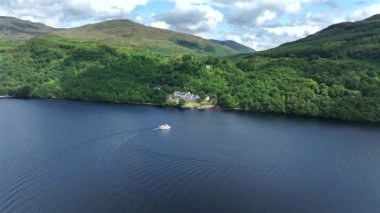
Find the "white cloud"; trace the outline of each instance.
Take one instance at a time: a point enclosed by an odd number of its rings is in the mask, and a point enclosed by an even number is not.
[[[350,14],[348,15],[347,20],[350,21],[356,21],[361,20],[380,13],[380,3],[375,3],[377,4],[373,4],[364,8],[358,9],[354,11]]]
[[[143,23],[144,19],[140,16],[136,16],[134,19],[135,21],[139,23]]]
[[[208,5],[194,5],[188,2],[184,1],[178,1],[173,9],[169,11],[159,13],[154,15],[154,22],[161,23],[161,25],[164,23],[172,29],[184,32],[198,33],[207,32],[212,30],[216,28],[219,23],[223,21],[223,14],[219,11]]]
[[[297,26],[285,26],[270,28],[264,28],[264,30],[271,34],[274,34],[278,36],[287,36],[297,38],[301,38],[314,33],[320,30],[320,28],[319,26],[299,25]]]
[[[283,1],[275,0],[241,0],[239,1],[232,1],[227,3],[230,9],[228,14],[227,19],[230,24],[244,26],[251,26],[260,25],[277,17],[277,15],[281,15],[287,13],[296,13],[300,11],[302,5],[300,0],[281,0]]]
[[[71,27],[116,18],[128,18],[140,23],[159,28],[191,33],[209,38],[233,40],[259,50],[271,48],[285,42],[292,41],[307,36],[332,24],[347,21],[355,21],[367,18],[372,15],[380,13],[380,3],[369,4],[364,2],[355,5],[362,8],[350,12],[338,7],[341,3],[336,0],[59,0],[0,0],[0,16],[12,16],[32,21],[45,23],[50,26],[61,27]],[[149,2],[172,2],[164,7],[150,8]],[[312,9],[318,5],[325,10],[321,12],[311,12],[306,10]],[[148,8],[147,12],[139,13],[138,6],[144,11],[143,5]],[[168,5],[173,7],[166,9]]]
[[[226,35],[225,39],[227,40],[231,40],[239,43],[243,43],[243,41],[239,35],[229,34],[231,35]]]
[[[147,0],[136,0],[127,2],[120,0],[105,0],[107,1],[101,0],[66,0],[68,1],[63,1],[62,6],[63,4],[63,8],[69,8],[73,10],[82,11],[88,13],[96,13],[101,16],[117,16],[124,13],[129,13],[134,10],[137,6],[141,5],[145,5],[147,2]]]
[[[164,29],[169,29],[170,27],[170,25],[163,21],[155,21],[157,22],[153,22],[149,25],[152,27]]]
[[[256,50],[260,50],[267,49],[273,45],[270,38],[264,35],[262,35],[258,36],[256,33],[251,31],[252,32],[246,32],[238,34],[231,34],[226,36],[225,39],[234,41],[245,45]]]
[[[236,27],[235,33],[231,34],[227,34],[223,39],[230,39],[238,42],[257,50],[263,50],[275,47],[287,42],[296,40],[304,37],[314,33],[320,30],[329,25],[332,21],[336,20],[335,18],[323,16],[322,14],[314,13],[308,13],[303,17],[292,21],[292,22],[285,24],[276,24],[276,22],[272,25],[266,25],[253,27],[249,28],[245,27]]]
[[[267,10],[266,10],[261,16],[257,17],[256,22],[258,25],[262,25],[264,23],[268,21],[270,21],[276,18],[277,14],[274,12]]]
[[[133,11],[139,6],[146,5],[149,0],[136,0],[127,2],[122,0],[64,0],[60,1],[52,0],[0,0],[0,15],[8,16],[12,16],[29,20],[40,22],[58,27],[75,25],[75,21],[79,23],[85,20],[100,20],[104,19],[125,17]]]

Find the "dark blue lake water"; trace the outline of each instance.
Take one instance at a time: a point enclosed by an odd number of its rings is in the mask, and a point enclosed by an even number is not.
[[[237,112],[185,110],[133,105],[80,102],[58,100],[25,100],[1,99],[0,104],[0,212],[216,212],[380,212],[380,127],[277,116]],[[162,123],[172,124],[172,131],[162,131],[152,130]]]

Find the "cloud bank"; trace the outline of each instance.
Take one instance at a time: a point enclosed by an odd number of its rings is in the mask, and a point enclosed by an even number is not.
[[[69,27],[92,21],[126,17],[139,6],[143,6],[147,4],[149,0],[135,0],[131,1],[115,0],[65,0],[61,1],[51,0],[0,0],[0,11],[2,16],[11,16],[32,21],[41,22],[56,27]]]
[[[127,18],[154,27],[179,31],[216,39],[230,39],[249,46],[258,50],[262,50],[275,47],[285,42],[292,41],[314,33],[332,24],[344,21],[354,21],[363,19],[380,12],[380,3],[376,0],[354,0],[350,1],[340,0],[105,0],[63,0],[59,1],[53,0],[0,0],[0,16],[11,16],[37,22],[41,22],[54,27],[71,27],[116,18]]]

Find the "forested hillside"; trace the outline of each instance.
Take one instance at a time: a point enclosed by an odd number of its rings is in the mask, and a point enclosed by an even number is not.
[[[363,21],[342,23],[331,26],[315,34],[301,40],[285,44],[277,48],[252,55],[245,55],[234,58],[238,67],[248,73],[264,72],[273,78],[279,74],[283,76],[287,72],[296,74],[305,80],[281,82],[281,76],[273,79],[279,83],[270,83],[270,85],[278,85],[282,92],[282,96],[285,100],[287,111],[302,114],[346,119],[380,121],[380,16],[376,15]],[[286,85],[294,84],[295,90],[286,90]],[[277,73],[282,69],[281,73]]]
[[[380,15],[376,15],[362,21],[341,23],[333,25],[315,34],[294,42],[287,43],[277,48],[268,51],[262,52],[262,55],[273,57],[307,57],[311,56],[334,59],[342,59],[346,58],[367,60],[378,60],[380,57],[379,44],[380,46]]]
[[[0,60],[0,94],[9,94],[14,96],[46,98],[57,97],[76,99],[143,103],[166,104],[166,96],[176,90],[189,91],[199,94],[206,94],[217,100],[219,105],[225,108],[236,108],[257,111],[303,115],[307,116],[378,122],[380,121],[380,65],[377,59],[379,52],[379,20],[373,17],[364,21],[332,26],[316,34],[302,40],[284,45],[276,49],[226,58],[199,55],[167,56],[152,53],[143,49],[131,46],[118,47],[112,44],[108,45],[101,42],[62,38],[57,36],[45,36],[37,37],[10,49],[1,49]],[[211,65],[211,69],[207,69],[206,65]]]

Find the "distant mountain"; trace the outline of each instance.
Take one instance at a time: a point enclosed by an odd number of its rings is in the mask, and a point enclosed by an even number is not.
[[[118,46],[116,47],[130,46],[160,54],[167,55],[181,55],[185,54],[208,55],[224,56],[247,52],[248,48],[242,45],[229,41],[224,44],[210,41],[194,35],[182,33],[150,27],[127,20],[113,20],[74,28],[62,29],[56,29],[39,23],[35,23],[10,17],[0,17],[0,40],[27,40],[36,36],[52,34],[65,38],[82,41],[93,41],[108,45]]]
[[[380,14],[375,14],[377,15],[374,15],[364,21],[370,22],[371,21],[378,21],[376,22],[380,21]]]
[[[112,20],[94,24],[92,24],[74,28],[56,31],[52,33],[65,38],[85,40],[85,41],[92,40],[118,45],[129,45],[152,51],[152,52],[169,55],[187,54],[216,55],[229,55],[241,53],[241,50],[225,45],[209,41],[200,37],[188,34],[150,27],[127,20]]]
[[[222,45],[227,46],[241,53],[250,53],[255,52],[255,50],[250,48],[246,46],[231,40],[219,41],[221,40],[215,40],[211,39],[210,41],[214,42],[214,43]]]
[[[311,55],[327,58],[346,58],[344,57],[378,60],[380,57],[380,15],[376,15],[364,20],[355,22],[346,22],[332,25],[321,31],[300,40],[284,44],[277,48],[263,52],[263,54],[268,54],[274,56],[288,56],[307,57]]]
[[[17,40],[25,40],[29,39],[38,35],[41,35],[49,33],[55,30],[55,29],[47,26],[40,23],[36,23],[28,21],[21,20],[16,18],[0,16],[0,39]]]

